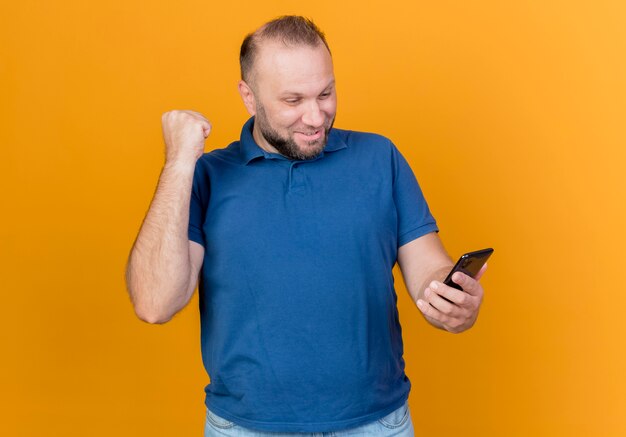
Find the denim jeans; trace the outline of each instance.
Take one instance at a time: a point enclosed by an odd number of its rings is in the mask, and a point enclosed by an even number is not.
[[[219,416],[207,409],[204,434],[204,437],[212,437],[216,436],[223,437],[268,437],[272,436],[281,437],[345,437],[350,436],[355,437],[359,436],[398,437],[414,437],[414,430],[407,400],[404,405],[379,420],[354,428],[336,431],[319,433],[288,433],[261,431],[245,428]]]

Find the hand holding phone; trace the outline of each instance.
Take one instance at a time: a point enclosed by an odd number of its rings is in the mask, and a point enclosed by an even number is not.
[[[433,281],[425,290],[422,298],[417,300],[417,306],[428,321],[436,327],[455,333],[462,332],[470,328],[475,323],[481,303],[483,293],[482,286],[476,280],[477,275],[493,252],[492,248],[467,253],[460,257],[456,264],[449,273],[443,283],[451,288],[438,287],[437,281]],[[452,277],[455,272],[460,272],[472,277],[474,281],[467,280],[463,282],[467,291],[460,285],[452,281]],[[450,290],[454,288],[461,291]]]

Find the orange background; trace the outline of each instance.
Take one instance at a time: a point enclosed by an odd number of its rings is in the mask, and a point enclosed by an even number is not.
[[[0,318],[0,434],[10,436],[201,436],[204,422],[203,387],[208,381],[200,358],[197,298],[166,326],[147,325],[135,317],[123,283],[125,260],[151,199],[163,160],[160,115],[170,109],[192,109],[204,113],[215,125],[206,150],[223,147],[236,138],[247,115],[236,90],[239,46],[245,34],[276,15],[295,13],[312,17],[326,33],[334,55],[339,99],[337,127],[378,132],[389,136],[409,160],[441,229],[441,236],[452,257],[490,245],[496,249],[483,283],[487,293],[477,326],[465,334],[453,335],[430,328],[410,300],[396,271],[407,372],[413,384],[410,403],[417,435],[520,436],[531,435],[626,436],[626,391],[624,255],[626,136],[626,8],[622,1],[440,1],[436,2],[318,1],[298,8],[290,1],[211,2],[194,0],[145,2],[112,0],[105,3],[23,0],[4,4],[0,16],[0,185],[3,208],[0,227],[2,311]]]

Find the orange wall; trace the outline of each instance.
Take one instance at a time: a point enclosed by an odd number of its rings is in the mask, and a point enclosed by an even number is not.
[[[153,193],[163,159],[160,114],[171,109],[192,109],[204,113],[215,125],[206,149],[222,147],[235,138],[247,116],[236,90],[238,47],[244,35],[275,15],[295,13],[311,16],[325,31],[333,50],[339,94],[338,127],[374,131],[390,136],[410,162],[441,228],[441,236],[452,256],[490,245],[497,249],[483,281],[487,293],[478,323],[470,332],[456,336],[427,326],[397,279],[408,374],[413,383],[410,404],[417,431],[439,436],[626,435],[626,375],[623,268],[625,236],[626,7],[622,1],[536,1],[340,2],[321,0],[297,8],[293,2],[122,1],[94,2],[23,0],[4,5],[0,18],[0,186],[2,202],[0,260],[2,311],[0,318],[0,433],[9,436],[139,436],[200,436],[204,420],[203,387],[208,382],[200,358],[197,298],[171,322],[162,326],[145,325],[134,316],[123,282],[124,263]]]

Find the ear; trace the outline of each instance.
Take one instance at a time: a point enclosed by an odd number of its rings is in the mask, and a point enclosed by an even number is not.
[[[256,106],[255,97],[253,92],[250,86],[244,81],[240,80],[238,84],[238,89],[244,104],[249,114],[252,116],[256,115]]]

